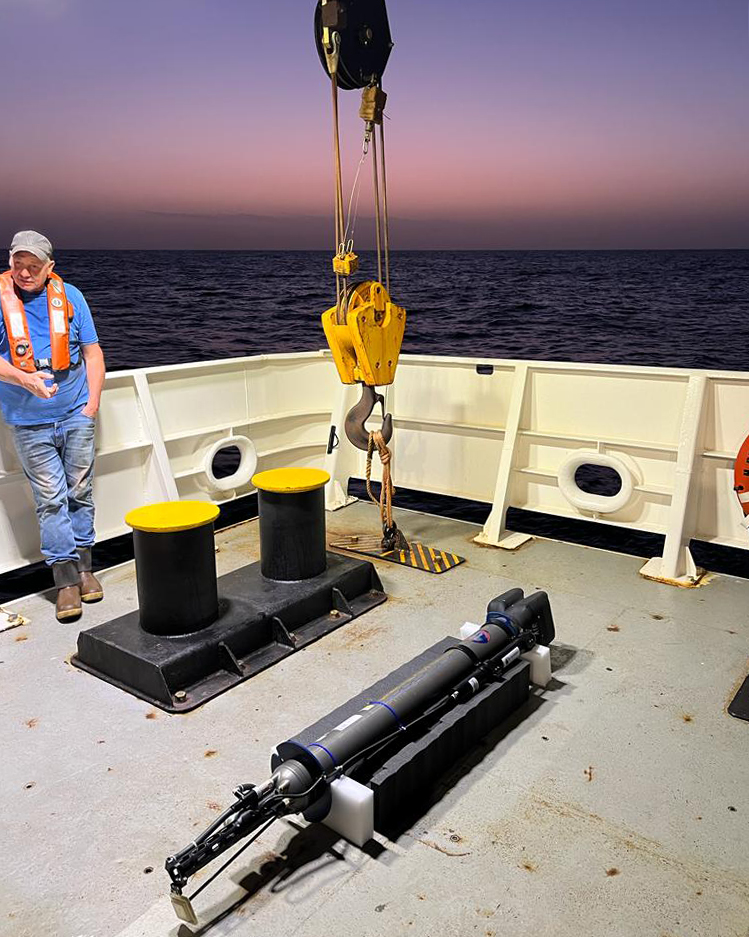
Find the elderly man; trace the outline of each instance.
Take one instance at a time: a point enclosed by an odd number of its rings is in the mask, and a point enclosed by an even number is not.
[[[51,241],[35,231],[21,231],[14,236],[10,250],[10,270],[0,275],[0,302],[3,310],[0,325],[0,405],[5,422],[11,426],[21,464],[32,488],[40,528],[42,553],[52,570],[57,591],[56,612],[58,620],[77,618],[82,612],[81,603],[101,600],[104,590],[92,573],[91,550],[94,540],[94,505],[92,491],[95,421],[105,374],[104,360],[89,307],[80,291],[53,273],[54,264]]]

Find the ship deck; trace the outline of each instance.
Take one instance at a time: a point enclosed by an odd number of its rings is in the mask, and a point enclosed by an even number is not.
[[[730,717],[725,708],[747,671],[749,581],[719,575],[697,590],[646,582],[637,575],[641,559],[538,539],[512,553],[473,544],[478,527],[455,520],[401,512],[397,520],[410,536],[465,555],[468,563],[439,577],[377,561],[389,601],[190,714],[171,716],[69,665],[78,630],[130,611],[137,605],[133,563],[103,572],[106,602],[87,608],[80,624],[56,623],[50,593],[26,598],[9,606],[31,619],[28,625],[1,633],[4,873],[0,882],[0,935],[50,937],[188,937],[192,934],[315,937],[329,934],[598,937],[746,937],[749,924],[749,724]],[[326,829],[292,819],[277,822],[194,901],[203,925],[193,929],[174,919],[163,862],[228,804],[236,783],[266,778],[271,748],[469,620],[480,622],[488,599],[513,586],[549,591],[557,628],[552,683],[443,778],[419,821],[395,842],[382,838],[360,851]],[[219,575],[258,559],[258,524],[251,521],[217,533]],[[358,503],[328,516],[329,534],[371,531],[378,525],[374,506]],[[194,882],[199,885],[214,871],[209,867]]]

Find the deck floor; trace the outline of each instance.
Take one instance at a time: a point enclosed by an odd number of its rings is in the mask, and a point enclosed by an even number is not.
[[[724,709],[746,673],[749,650],[749,582],[718,575],[700,589],[685,590],[641,580],[637,558],[536,539],[513,554],[473,544],[476,527],[453,520],[401,512],[398,521],[411,537],[463,554],[469,562],[439,577],[378,562],[388,602],[188,715],[169,716],[68,664],[78,631],[136,607],[133,564],[105,571],[106,602],[86,608],[81,625],[56,623],[49,594],[12,603],[30,619],[29,625],[0,634],[3,848],[6,859],[0,883],[0,936],[22,937],[187,937],[192,934],[318,937],[329,934],[540,937],[746,937],[749,931],[749,724],[729,717]],[[559,636],[553,651],[554,680],[445,779],[442,795],[396,843],[379,837],[377,846],[361,851],[324,829],[291,819],[276,824],[195,901],[205,927],[179,925],[170,907],[164,859],[211,821],[239,782],[265,779],[270,749],[466,621],[480,621],[488,599],[512,586],[549,591]],[[217,534],[219,575],[258,558],[257,521]],[[376,509],[361,502],[328,517],[329,534],[370,531],[377,526]]]

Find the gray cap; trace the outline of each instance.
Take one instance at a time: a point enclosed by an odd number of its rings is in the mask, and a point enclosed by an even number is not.
[[[30,252],[45,263],[51,260],[53,256],[53,248],[50,240],[43,235],[34,231],[29,230],[19,232],[15,234],[12,240],[10,250],[11,255],[21,251]]]

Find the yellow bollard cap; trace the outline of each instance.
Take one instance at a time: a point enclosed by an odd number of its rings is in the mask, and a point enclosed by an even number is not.
[[[310,468],[279,468],[256,473],[252,479],[252,484],[258,489],[268,492],[290,494],[308,492],[322,487],[330,480],[330,476],[325,470]]]
[[[195,500],[186,500],[159,503],[140,507],[132,510],[125,515],[125,522],[137,531],[159,533],[172,533],[196,528],[215,521],[220,512],[218,507],[210,502]]]

